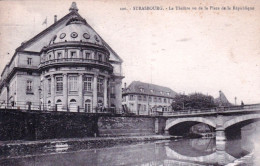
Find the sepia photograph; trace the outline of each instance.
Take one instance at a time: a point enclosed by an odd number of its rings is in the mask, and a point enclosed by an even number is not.
[[[260,166],[260,18],[260,0],[110,0],[77,0],[0,0],[0,161],[0,166],[119,166],[123,165],[138,166]]]

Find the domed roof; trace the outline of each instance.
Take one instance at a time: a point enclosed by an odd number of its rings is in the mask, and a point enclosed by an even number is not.
[[[68,22],[65,27],[60,30],[53,38],[50,42],[50,44],[56,43],[69,42],[73,41],[74,42],[86,42],[94,44],[103,45],[101,38],[96,34],[93,29],[88,26],[85,20],[78,17],[72,17]]]

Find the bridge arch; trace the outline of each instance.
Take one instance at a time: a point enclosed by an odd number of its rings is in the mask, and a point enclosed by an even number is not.
[[[165,129],[165,130],[169,130],[172,127],[180,123],[187,122],[198,122],[206,124],[214,128],[216,128],[216,124],[215,121],[205,118],[201,117],[192,117],[188,118],[179,118],[171,121],[170,119],[167,120],[172,122],[167,123]]]
[[[238,123],[250,120],[254,120],[259,119],[260,121],[260,114],[250,114],[248,115],[243,115],[232,119],[224,123],[223,128],[225,129],[232,126],[233,125],[238,124]]]

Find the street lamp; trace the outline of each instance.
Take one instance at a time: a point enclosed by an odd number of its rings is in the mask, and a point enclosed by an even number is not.
[[[42,90],[40,85],[38,89],[39,93],[39,108],[41,112],[41,94]]]

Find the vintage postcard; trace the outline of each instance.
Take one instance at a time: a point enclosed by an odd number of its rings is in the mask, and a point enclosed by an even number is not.
[[[167,165],[259,165],[260,109],[260,0],[111,0],[84,0],[74,1],[48,0],[44,1],[38,0],[1,0],[0,6],[0,165],[12,166],[17,165],[111,165],[138,165],[142,166]]]

